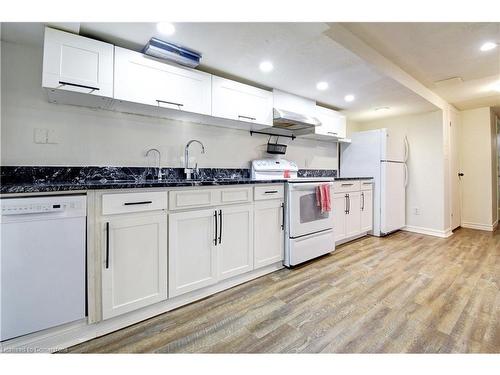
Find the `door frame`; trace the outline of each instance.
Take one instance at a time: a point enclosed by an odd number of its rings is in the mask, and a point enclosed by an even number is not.
[[[448,124],[449,152],[449,198],[450,212],[449,210],[450,218],[450,227],[452,231],[461,226],[462,198],[462,186],[457,175],[461,170],[460,147],[460,121],[459,112],[453,108],[449,108]]]

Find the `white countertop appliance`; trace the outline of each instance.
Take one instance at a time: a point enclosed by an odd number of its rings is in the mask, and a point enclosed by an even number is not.
[[[373,235],[378,236],[383,236],[404,227],[406,222],[405,217],[405,191],[408,181],[408,169],[406,164],[409,153],[409,144],[405,136],[384,128],[368,131],[353,133],[351,137],[351,144],[341,144],[340,165],[340,177],[355,177],[359,176],[374,177],[374,187],[373,198],[374,202]]]
[[[5,198],[0,200],[1,210],[1,225],[0,271],[1,277],[0,332],[0,341],[6,340],[85,318],[86,312],[86,197],[81,195],[30,197],[22,198]]]
[[[327,183],[330,187],[330,193],[333,198],[333,178],[325,177],[297,177],[298,168],[296,164],[283,159],[263,159],[252,161],[252,179],[262,180],[283,179],[285,183],[285,259],[283,264],[287,267],[291,267],[317,257],[334,251],[335,247],[333,214],[331,211],[322,213],[320,209],[316,204],[316,187]]]

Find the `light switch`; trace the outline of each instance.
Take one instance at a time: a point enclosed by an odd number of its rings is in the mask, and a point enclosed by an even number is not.
[[[35,128],[34,131],[34,143],[39,144],[46,144],[48,141],[48,130],[46,129]]]

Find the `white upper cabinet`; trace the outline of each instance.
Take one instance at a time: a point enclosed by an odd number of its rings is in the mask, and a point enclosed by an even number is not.
[[[115,46],[114,95],[115,99],[172,109],[207,115],[211,115],[211,74],[162,62],[156,59],[137,52]]]
[[[336,111],[320,106],[316,106],[315,117],[319,119],[322,125],[315,128],[315,132],[316,138],[321,139],[342,138],[346,138],[346,118],[342,115]]]
[[[59,89],[107,97],[113,97],[113,45],[73,34],[45,27],[42,87]]]
[[[262,125],[272,126],[273,118],[273,96],[272,92],[268,91],[227,79],[215,76],[212,76],[212,116],[229,119],[254,123]]]

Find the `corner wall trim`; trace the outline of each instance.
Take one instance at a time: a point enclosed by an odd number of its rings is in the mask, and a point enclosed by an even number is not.
[[[461,226],[465,228],[474,229],[478,230],[489,231],[491,232],[495,230],[498,224],[498,221],[494,222],[496,223],[490,224],[473,223],[469,222],[462,222]]]
[[[450,228],[449,228],[445,230],[438,230],[430,228],[421,227],[413,226],[405,226],[402,230],[410,232],[416,233],[433,236],[437,237],[444,238],[450,237],[453,233]]]

